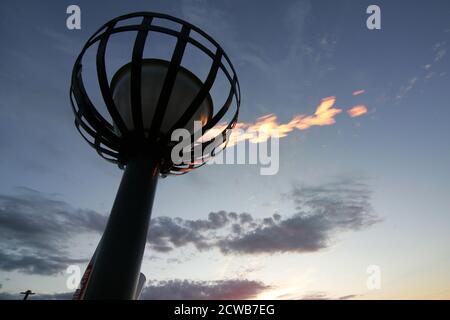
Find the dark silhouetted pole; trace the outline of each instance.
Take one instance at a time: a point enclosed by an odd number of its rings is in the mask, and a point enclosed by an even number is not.
[[[129,160],[124,172],[104,234],[97,250],[91,275],[87,284],[85,299],[134,299],[139,278],[141,263],[145,247],[147,234],[153,201],[158,178],[159,170],[157,162],[150,155],[139,155]]]
[[[26,290],[28,291],[22,292],[19,294],[24,294],[24,296],[23,300],[27,300],[29,296],[30,295],[34,295],[35,293],[30,290]]]

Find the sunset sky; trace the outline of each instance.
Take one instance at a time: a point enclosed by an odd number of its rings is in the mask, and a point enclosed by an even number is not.
[[[30,289],[38,294],[32,298],[68,298],[73,291],[66,287],[68,265],[77,265],[84,270],[98,243],[119,184],[122,170],[100,158],[77,133],[69,100],[70,76],[74,62],[85,41],[107,20],[126,13],[138,11],[164,12],[195,24],[216,39],[228,54],[238,74],[243,95],[239,122],[252,124],[268,114],[279,124],[289,124],[297,115],[313,116],[320,104],[334,98],[332,108],[339,108],[329,124],[291,130],[280,141],[279,171],[276,175],[262,176],[258,165],[208,165],[181,177],[170,177],[159,180],[142,270],[149,281],[141,298],[209,298],[312,299],[450,299],[450,102],[450,2],[445,0],[421,1],[302,1],[211,1],[195,0],[167,1],[78,1],[0,1],[0,298],[19,299],[19,292]],[[381,9],[381,30],[366,29],[366,8],[375,2]],[[66,8],[73,3],[81,7],[81,30],[66,29]],[[126,62],[123,53],[131,54],[131,44],[119,39],[116,52],[112,49],[111,60]],[[370,266],[380,269],[380,288],[367,287]]]

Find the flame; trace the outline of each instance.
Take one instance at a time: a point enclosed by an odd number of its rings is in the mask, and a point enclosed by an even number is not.
[[[207,123],[209,119],[207,114],[201,114],[200,119],[200,121],[203,127],[206,123]]]
[[[275,114],[270,114],[260,117],[253,123],[238,122],[233,130],[229,134],[227,147],[231,147],[242,141],[248,141],[252,143],[259,143],[267,141],[270,137],[279,138],[284,137],[294,130],[305,130],[314,126],[327,126],[336,123],[335,117],[342,112],[342,109],[334,107],[336,100],[336,96],[330,96],[321,100],[313,115],[296,115],[288,123],[279,123]],[[226,128],[226,124],[218,124],[203,135],[201,141],[207,141],[213,138],[222,132]],[[362,105],[358,105],[347,111],[351,117],[361,116],[367,112],[367,108]]]
[[[367,113],[368,111],[367,107],[363,105],[356,105],[347,111],[350,117],[355,118],[355,117],[359,117]]]
[[[365,90],[358,90],[356,91],[355,91],[351,94],[354,96],[360,95],[365,93]]]
[[[306,117],[299,116],[299,122],[296,127],[300,130],[304,130],[313,126],[319,126],[330,125],[335,123],[335,119],[334,119],[336,115],[342,112],[342,110],[337,108],[332,108],[337,98],[333,96],[322,99],[314,114],[314,115]]]

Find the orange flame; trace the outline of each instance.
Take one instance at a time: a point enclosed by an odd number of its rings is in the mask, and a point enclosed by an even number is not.
[[[355,118],[355,117],[359,117],[367,113],[368,111],[367,107],[363,105],[356,105],[347,111],[350,117]]]
[[[289,122],[280,124],[277,120],[276,114],[270,114],[257,118],[255,123],[238,122],[229,135],[227,147],[233,146],[242,141],[248,141],[252,143],[258,143],[267,141],[270,137],[278,138],[285,137],[295,129],[304,130],[314,126],[325,126],[334,124],[336,122],[335,117],[342,112],[342,109],[335,107],[336,97],[332,96],[321,100],[313,115],[306,116],[304,115],[295,115]],[[206,141],[215,137],[226,128],[226,124],[220,124],[204,134],[201,140]],[[366,106],[358,105],[347,111],[351,117],[360,116],[367,112]]]

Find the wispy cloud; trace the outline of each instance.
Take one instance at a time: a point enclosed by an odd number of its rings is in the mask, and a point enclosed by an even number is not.
[[[444,58],[447,52],[447,41],[442,41],[437,43],[431,48],[432,54],[432,61],[426,64],[421,67],[422,71],[418,74],[412,77],[404,84],[400,88],[398,92],[394,98],[398,101],[404,98],[411,91],[417,86],[419,82],[424,81],[429,81],[437,75],[443,76],[447,73],[434,70],[432,69],[436,69],[436,65]]]
[[[433,46],[434,58],[434,62],[438,62],[439,61],[446,55],[447,51],[446,45],[447,43],[446,41],[442,41],[442,42],[435,44],[434,48]]]
[[[141,300],[165,300],[167,299],[178,300],[241,300],[254,298],[263,291],[271,287],[261,282],[242,279],[232,280],[206,281],[172,280],[166,281],[151,281],[143,291],[141,295]]]
[[[75,209],[63,201],[55,199],[55,197],[41,193],[37,191],[21,187],[19,195],[0,195],[0,270],[7,271],[19,271],[25,273],[46,275],[55,274],[65,269],[67,265],[86,261],[88,257],[78,258],[71,257],[67,249],[68,244],[77,233],[88,232],[102,232],[107,218],[91,210]]]
[[[299,298],[302,300],[348,300],[356,298],[358,296],[353,294],[349,295],[335,297],[331,296],[325,292],[317,291],[319,292],[311,292],[306,294]]]
[[[407,84],[402,86],[399,91],[396,97],[397,100],[399,100],[403,98],[406,94],[414,88],[419,79],[417,76],[414,77],[408,80]]]
[[[140,300],[234,300],[242,300],[255,298],[260,293],[272,287],[259,281],[243,279],[234,279],[210,281],[199,281],[175,279],[173,280],[159,281],[155,280],[149,281],[142,291]],[[38,292],[29,299],[36,300],[71,300],[74,293],[70,292],[48,294],[43,294]],[[0,293],[0,300],[17,300],[22,298],[20,294]]]
[[[295,187],[288,197],[296,206],[296,212],[290,215],[273,214],[264,218],[255,217],[248,213],[239,213],[223,211],[212,212],[204,219],[193,220],[160,216],[151,220],[148,237],[148,245],[153,253],[166,253],[189,245],[198,251],[218,249],[222,254],[262,254],[314,252],[332,245],[333,241],[339,233],[364,229],[379,221],[373,212],[370,202],[370,191],[367,185],[360,181],[349,179],[316,186],[303,186]],[[29,189],[24,189],[17,195],[0,195],[0,271],[17,271],[30,274],[52,275],[62,271],[70,264],[84,262],[90,257],[72,257],[67,244],[73,242],[76,235],[91,233],[98,234],[102,232],[106,223],[106,217],[92,210],[78,209],[73,208],[66,203],[51,196]]]
[[[207,220],[186,220],[179,218],[159,217],[154,219],[150,227],[149,236],[149,243],[153,250],[165,252],[190,244],[200,251],[217,248],[224,254],[266,254],[287,252],[296,253],[317,251],[331,245],[331,240],[340,232],[360,230],[366,228],[380,220],[374,215],[370,202],[370,192],[367,185],[357,181],[345,180],[318,186],[303,186],[294,188],[289,197],[297,206],[297,212],[285,218],[278,214],[264,218],[256,218],[247,213],[238,213],[222,211],[210,214]],[[210,223],[214,220],[218,223]]]
[[[241,74],[249,71],[252,78],[256,74],[264,78],[266,85],[272,87],[273,92],[282,92],[283,96],[292,95],[298,96],[299,85],[312,82],[316,78],[322,78],[336,67],[330,63],[339,41],[332,32],[322,34],[311,39],[307,33],[310,26],[308,19],[312,10],[312,2],[308,0],[298,0],[281,7],[271,18],[279,21],[277,30],[285,41],[282,42],[283,48],[277,51],[276,59],[267,46],[267,42],[258,41],[247,37],[244,40],[242,31],[238,27],[238,23],[233,23],[235,7],[228,5],[214,6],[210,2],[202,0],[183,0],[182,5],[182,13],[187,20],[201,27],[224,44],[224,48],[230,55],[234,63],[239,66]],[[246,32],[257,32],[258,28],[249,28]],[[299,82],[299,74],[310,76],[303,76]]]

